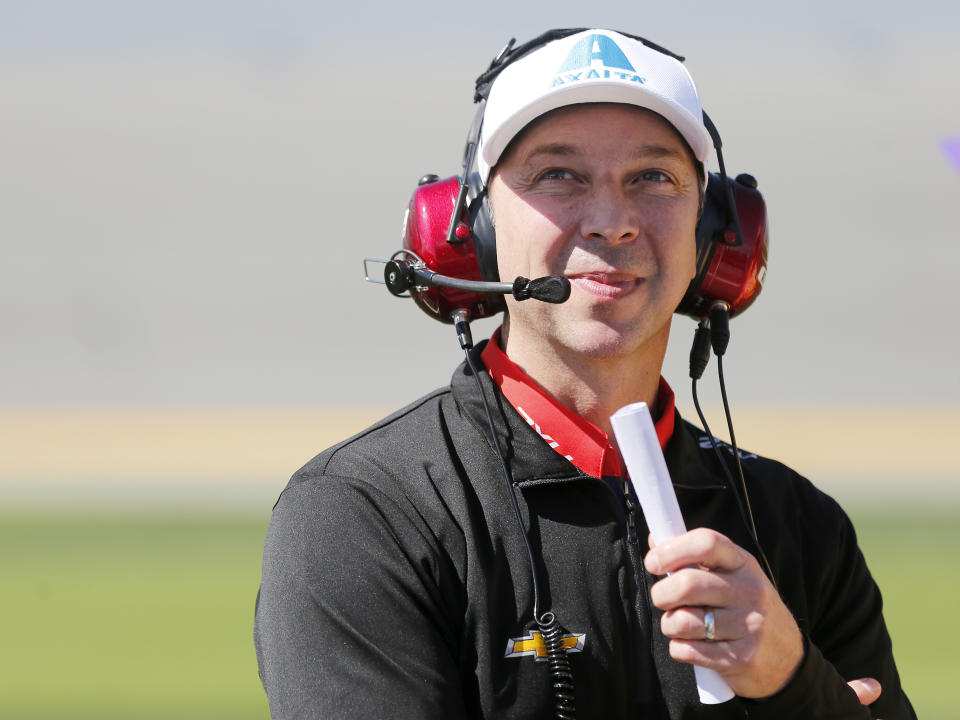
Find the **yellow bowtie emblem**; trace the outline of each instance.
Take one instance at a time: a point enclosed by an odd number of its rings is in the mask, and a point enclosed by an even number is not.
[[[547,659],[547,651],[545,642],[541,633],[535,631],[526,636],[508,639],[505,658],[529,656],[534,656],[537,661],[543,661]],[[585,643],[586,633],[578,634],[574,633],[562,635],[562,645],[567,653],[573,653],[582,652]]]

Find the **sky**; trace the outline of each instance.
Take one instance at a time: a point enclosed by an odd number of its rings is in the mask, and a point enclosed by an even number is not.
[[[683,54],[722,137],[729,171],[755,174],[768,204],[771,230],[768,283],[754,307],[734,322],[725,369],[732,400],[749,406],[957,406],[954,269],[960,265],[956,223],[960,175],[949,149],[960,136],[960,98],[955,79],[960,5],[951,2],[770,4],[750,1],[698,6],[694,23],[686,6],[612,3],[597,9],[566,2],[535,6],[493,1],[472,12],[436,2],[412,4],[356,3],[331,10],[308,2],[0,2],[0,254],[0,408],[328,407],[401,404],[446,381],[461,356],[452,330],[362,279],[362,257],[386,257],[398,247],[401,216],[418,177],[428,172],[455,174],[470,117],[473,79],[510,36],[526,39],[549,27],[595,25],[634,31]],[[677,317],[664,373],[683,397],[692,320]],[[708,401],[717,395],[712,375],[703,388]],[[481,338],[494,326],[488,321],[474,331]]]

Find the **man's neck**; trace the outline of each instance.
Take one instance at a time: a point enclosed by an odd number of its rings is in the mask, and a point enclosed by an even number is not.
[[[505,321],[500,341],[502,349],[518,367],[560,403],[603,430],[613,440],[609,417],[626,404],[643,401],[647,403],[656,416],[659,411],[656,405],[658,386],[669,332],[669,328],[659,337],[628,354],[616,354],[604,357],[589,357],[544,343],[533,344],[519,341],[515,334],[511,345],[509,323]]]

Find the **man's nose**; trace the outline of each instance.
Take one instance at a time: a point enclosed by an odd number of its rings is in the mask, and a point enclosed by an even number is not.
[[[632,241],[638,237],[640,230],[640,219],[633,204],[629,202],[622,188],[608,185],[600,185],[594,189],[585,207],[581,225],[581,231],[584,237],[593,240],[601,240],[611,243],[620,243]]]

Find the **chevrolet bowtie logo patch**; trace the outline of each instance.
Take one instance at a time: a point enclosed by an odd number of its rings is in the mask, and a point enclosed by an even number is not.
[[[528,656],[534,656],[537,661],[545,661],[547,657],[547,651],[545,642],[541,633],[535,631],[526,636],[508,639],[505,658]],[[562,638],[563,647],[567,653],[573,653],[582,652],[585,643],[586,633],[581,634],[565,634]]]

